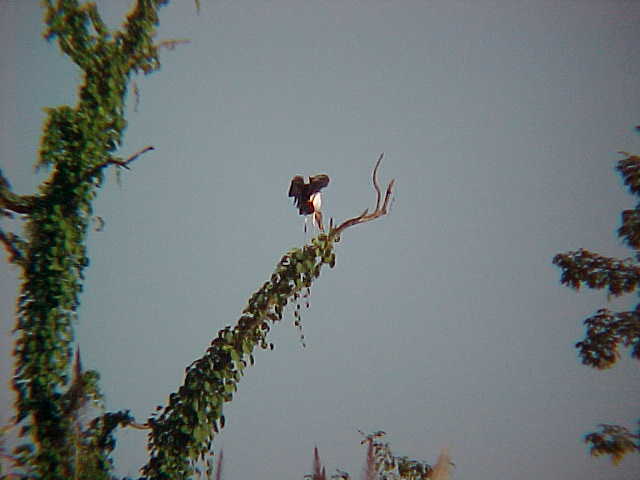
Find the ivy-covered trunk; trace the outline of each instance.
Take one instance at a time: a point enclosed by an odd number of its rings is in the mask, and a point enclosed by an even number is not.
[[[22,236],[2,232],[2,239],[10,255],[10,260],[22,269],[22,284],[18,302],[15,351],[16,363],[14,386],[17,393],[16,418],[31,441],[17,449],[19,463],[32,466],[41,478],[70,479],[75,475],[71,443],[70,376],[76,314],[82,288],[83,270],[88,264],[86,253],[86,235],[91,216],[91,205],[102,179],[103,169],[110,165],[126,166],[127,161],[114,156],[125,130],[124,105],[130,75],[141,70],[148,73],[158,68],[157,45],[153,44],[158,9],[167,1],[138,0],[120,31],[112,34],[106,27],[93,3],[80,4],[77,0],[42,1],[46,24],[45,39],[57,39],[60,48],[79,66],[83,73],[77,105],[48,108],[37,167],[50,169],[50,175],[40,186],[36,195],[20,196],[11,192],[9,181],[2,177],[0,206],[4,215],[23,214],[26,220]]]

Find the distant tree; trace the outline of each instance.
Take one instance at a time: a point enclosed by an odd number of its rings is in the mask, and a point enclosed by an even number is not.
[[[82,75],[76,104],[48,108],[36,166],[50,172],[32,196],[13,193],[10,183],[0,170],[0,217],[17,217],[25,223],[17,234],[0,229],[0,240],[6,249],[9,261],[20,269],[22,283],[18,299],[15,332],[15,370],[13,380],[16,397],[14,425],[23,440],[9,455],[1,443],[0,453],[14,464],[11,476],[57,480],[111,478],[111,453],[115,445],[114,433],[119,426],[148,429],[149,462],[140,470],[147,479],[190,479],[205,458],[211,459],[213,438],[224,425],[223,404],[231,400],[245,368],[254,362],[253,352],[256,347],[274,348],[266,339],[271,326],[282,319],[286,304],[295,303],[295,323],[300,324],[300,300],[308,296],[310,287],[324,265],[335,266],[334,245],[347,228],[386,215],[394,182],[390,182],[384,195],[378,184],[377,173],[382,155],[373,170],[373,184],[377,195],[376,208],[327,229],[302,248],[292,249],[283,256],[269,280],[251,297],[236,325],[223,328],[202,357],[187,366],[184,384],[143,424],[136,423],[128,411],[104,412],[100,399],[98,371],[84,371],[73,339],[85,268],[89,265],[86,247],[87,233],[92,221],[92,203],[103,182],[106,168],[127,169],[140,155],[154,148],[149,146],[126,158],[116,156],[126,128],[125,103],[132,75],[140,73],[149,74],[159,68],[159,49],[172,48],[181,41],[154,42],[159,8],[169,0],[135,0],[120,30],[110,31],[103,22],[95,3],[75,0],[43,0],[47,41],[56,39],[61,50],[80,68]],[[92,420],[84,420],[90,410],[97,413]]]
[[[578,290],[584,285],[592,289],[606,289],[609,296],[616,297],[633,292],[639,293],[640,277],[640,202],[636,207],[622,212],[622,224],[618,231],[618,235],[628,247],[633,250],[633,257],[622,259],[607,257],[582,249],[556,255],[552,262],[562,269],[561,283]],[[582,363],[596,369],[609,369],[620,359],[620,347],[629,348],[631,357],[640,360],[640,303],[633,310],[624,312],[614,312],[604,307],[584,321],[586,332],[585,338],[576,344]],[[600,424],[600,430],[586,435],[585,440],[590,446],[592,456],[609,455],[614,463],[618,463],[627,453],[640,452],[640,429],[635,433],[623,426],[616,425]],[[621,152],[627,157],[618,162],[617,169],[622,176],[625,184],[633,195],[640,196],[640,157]]]
[[[423,480],[432,479],[434,468],[426,462],[410,459],[405,456],[397,456],[393,454],[389,442],[383,441],[383,437],[387,434],[383,431],[378,431],[371,434],[366,434],[360,432],[364,437],[361,443],[367,447],[366,457],[363,474],[363,480]]]
[[[370,434],[360,433],[364,437],[360,445],[366,445],[366,457],[362,473],[361,480],[448,480],[452,465],[447,448],[443,449],[434,467],[424,461],[414,460],[404,456],[397,456],[393,454],[389,443],[382,439],[387,434],[383,431],[378,431]],[[326,472],[321,463],[317,447],[314,452],[312,473],[304,476],[305,480],[327,480]],[[352,480],[351,474],[338,469],[331,477],[332,480]]]

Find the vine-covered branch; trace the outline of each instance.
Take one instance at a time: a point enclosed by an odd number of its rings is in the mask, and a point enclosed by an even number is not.
[[[192,475],[194,463],[211,453],[213,437],[224,425],[223,404],[231,400],[245,368],[254,362],[253,351],[258,346],[264,349],[274,347],[265,340],[271,326],[282,319],[286,305],[300,296],[302,291],[311,287],[313,280],[319,276],[323,264],[335,265],[335,257],[332,241],[328,235],[321,234],[309,245],[290,251],[282,257],[270,279],[251,297],[242,315],[234,327],[225,327],[212,342],[205,355],[187,367],[185,381],[178,391],[170,395],[169,403],[161,412],[150,419],[149,448],[151,458],[141,471],[149,479],[177,479],[188,478]]]
[[[147,421],[150,427],[149,442],[150,460],[141,470],[145,477],[156,480],[189,478],[194,472],[194,464],[212,453],[212,444],[215,434],[226,424],[222,405],[231,400],[245,368],[253,363],[253,352],[256,347],[274,348],[265,340],[271,326],[282,319],[285,306],[293,300],[298,300],[304,290],[308,290],[319,275],[323,265],[327,264],[332,268],[335,264],[334,242],[339,241],[339,236],[347,227],[372,220],[386,214],[393,181],[388,186],[385,201],[381,203],[377,175],[382,155],[374,166],[373,183],[378,195],[377,207],[371,215],[365,214],[344,222],[338,227],[313,239],[310,245],[289,251],[282,257],[270,279],[252,296],[235,326],[222,329],[213,341],[204,356],[192,363],[186,370],[185,381],[178,391],[170,395],[169,404]]]
[[[43,5],[46,28],[44,34],[48,40],[57,40],[59,47],[82,71],[77,104],[47,108],[37,167],[49,168],[49,174],[32,197],[13,194],[5,177],[0,177],[0,209],[4,215],[24,214],[23,238],[3,231],[0,238],[12,261],[22,268],[22,284],[18,300],[13,385],[16,392],[16,421],[24,424],[23,431],[31,436],[32,446],[20,446],[22,453],[32,448],[29,458],[39,476],[55,480],[73,478],[75,465],[69,461],[74,447],[64,439],[73,426],[67,414],[65,399],[70,388],[69,375],[73,348],[74,330],[84,271],[87,265],[86,236],[92,213],[92,202],[102,182],[105,167],[112,165],[125,168],[149,147],[127,159],[118,158],[115,153],[120,146],[127,123],[124,116],[127,90],[131,75],[139,70],[149,72],[159,67],[157,52],[153,47],[158,10],[167,0],[137,0],[123,30],[112,35],[103,22],[94,3],[75,0],[44,0]]]
[[[31,212],[33,203],[35,199],[33,196],[21,195],[14,193],[11,189],[11,185],[8,179],[3,174],[0,168],[0,215],[11,218],[13,213],[22,214],[27,214]]]
[[[87,266],[86,238],[92,215],[92,203],[103,180],[105,168],[111,165],[123,168],[154,147],[147,147],[126,159],[114,155],[121,144],[127,124],[124,114],[128,85],[132,75],[139,72],[149,73],[159,68],[158,51],[163,48],[172,48],[185,41],[177,40],[154,42],[159,8],[169,0],[135,0],[122,28],[114,33],[106,27],[94,3],[75,0],[43,0],[46,40],[57,40],[60,49],[82,69],[77,104],[47,108],[37,167],[48,169],[49,174],[33,195],[18,195],[11,191],[8,180],[0,173],[0,213],[5,216],[24,214],[23,238],[0,230],[0,239],[12,262],[21,268],[22,285],[18,299],[13,386],[16,393],[16,423],[31,441],[17,447],[14,454],[39,477],[55,480],[79,477],[78,453],[82,448],[97,449],[93,469],[108,479],[109,455],[114,444],[113,431],[119,426],[149,429],[150,460],[142,471],[151,478],[187,478],[194,462],[210,451],[213,434],[224,425],[223,403],[230,400],[244,368],[253,361],[252,353],[255,346],[268,347],[266,335],[271,325],[281,319],[286,302],[297,300],[319,274],[323,264],[335,265],[334,244],[346,228],[386,215],[394,181],[389,184],[383,203],[377,177],[381,156],[372,174],[377,197],[376,209],[349,220],[314,239],[311,245],[288,252],[280,261],[273,276],[255,293],[236,326],[223,329],[202,358],[188,367],[184,386],[171,396],[168,406],[141,426],[126,412],[104,413],[85,429],[78,429],[79,385],[87,398],[97,399],[98,377],[94,371],[72,376],[74,331],[84,270]]]

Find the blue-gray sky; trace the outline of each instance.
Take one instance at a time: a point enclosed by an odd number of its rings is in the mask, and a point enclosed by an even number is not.
[[[607,459],[592,459],[580,437],[600,422],[634,425],[640,411],[640,375],[637,364],[626,358],[611,371],[597,372],[581,365],[572,345],[583,336],[582,320],[608,301],[603,292],[574,292],[560,285],[551,260],[554,254],[583,246],[607,255],[629,255],[614,235],[621,210],[634,205],[613,169],[619,150],[640,152],[640,138],[632,129],[639,121],[638,1],[604,1],[222,1],[204,0],[198,17],[191,0],[175,1],[161,12],[160,38],[189,38],[192,43],[162,53],[162,71],[136,80],[142,93],[137,114],[131,107],[123,157],[149,144],[157,147],[123,174],[121,187],[111,175],[95,203],[95,213],[105,219],[105,230],[89,235],[90,258],[77,331],[85,366],[100,370],[108,409],[130,409],[142,421],[181,384],[184,368],[201,354],[219,329],[236,321],[249,295],[269,277],[281,254],[304,241],[301,220],[286,195],[291,175],[326,173],[333,179],[324,196],[325,215],[341,220],[373,204],[369,172],[379,153],[385,151],[381,179],[397,178],[396,196],[391,216],[347,231],[337,249],[337,268],[324,271],[312,289],[311,306],[302,316],[307,347],[302,349],[291,316],[271,332],[275,351],[260,352],[226,411],[227,426],[215,445],[225,449],[225,478],[300,478],[310,470],[314,444],[330,472],[338,466],[358,476],[364,457],[357,430],[386,430],[396,453],[434,462],[440,447],[450,445],[456,479],[574,479],[629,480],[637,476],[639,457],[628,458],[615,469]],[[32,174],[45,107],[74,101],[78,71],[56,49],[41,39],[41,13],[36,0],[0,0],[0,163],[19,192],[30,193],[39,178]],[[16,270],[2,264],[2,378],[10,377],[10,339]],[[143,431],[121,433],[116,454],[119,474],[134,476],[145,460]],[[126,0],[97,1],[110,25],[118,25],[130,2]],[[610,308],[628,308],[633,299],[610,302]],[[9,405],[8,389],[2,389],[2,405]]]

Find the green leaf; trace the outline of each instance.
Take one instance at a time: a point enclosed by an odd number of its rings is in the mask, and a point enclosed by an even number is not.
[[[240,355],[236,350],[232,348],[230,351],[230,353],[231,357],[234,362],[239,363],[241,359],[241,357]]]

